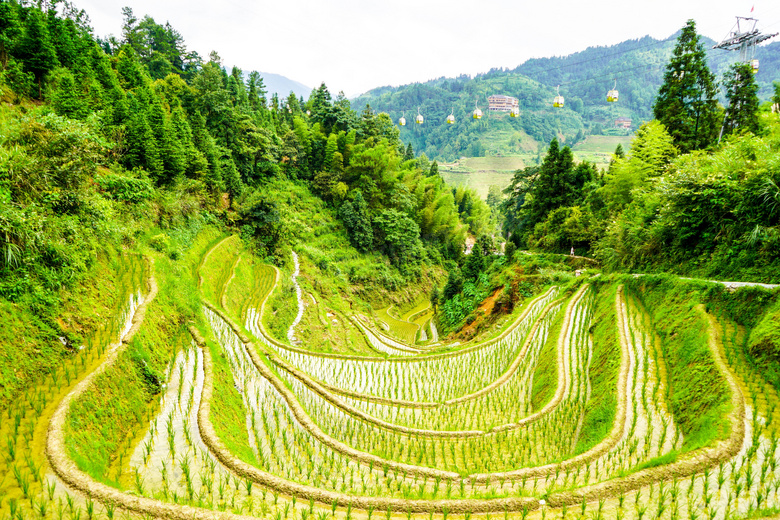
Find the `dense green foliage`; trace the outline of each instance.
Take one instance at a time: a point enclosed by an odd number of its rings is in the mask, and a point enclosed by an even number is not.
[[[132,242],[138,230],[153,224],[172,229],[192,219],[217,219],[236,228],[264,255],[278,255],[296,234],[282,217],[279,201],[264,188],[273,180],[285,178],[309,187],[342,216],[353,245],[363,251],[382,251],[407,278],[419,275],[421,263],[459,256],[468,227],[486,233],[491,216],[483,204],[460,204],[425,158],[415,159],[410,144],[405,151],[393,122],[384,114],[355,113],[342,94],[334,100],[324,84],[308,100],[267,98],[260,75],[252,72],[246,80],[241,69],[224,70],[216,52],[206,62],[187,50],[180,35],[169,25],[161,26],[148,16],[139,21],[126,7],[122,41],[94,39],[84,13],[70,8],[58,12],[3,1],[3,92],[7,99],[22,101],[30,95],[50,103],[21,110],[3,106],[0,181],[0,238],[0,295],[15,301],[28,300],[40,310],[53,309],[58,290],[70,285],[89,269],[97,251],[106,243]]]
[[[664,80],[653,106],[653,116],[665,126],[674,140],[676,146],[683,152],[705,149],[713,144],[717,134],[720,116],[717,104],[717,87],[714,74],[710,70],[707,64],[703,43],[696,32],[695,21],[689,20],[679,37],[665,71]]]
[[[693,23],[689,22],[679,39],[665,76],[666,81],[654,109],[660,118],[641,125],[628,156],[620,147],[606,172],[576,176],[579,171],[587,172],[588,164],[576,165],[553,141],[541,167],[518,171],[506,192],[508,197],[503,204],[505,234],[520,246],[555,252],[568,252],[571,248],[599,259],[607,269],[637,271],[669,271],[709,277],[764,281],[779,281],[780,172],[780,122],[767,106],[759,110],[754,79],[747,64],[735,66],[724,84],[731,102],[725,128],[726,138],[717,145],[717,133],[721,116],[714,108],[713,85]],[[556,185],[555,179],[570,179]]]
[[[540,167],[531,167],[517,173],[509,187],[504,191],[510,196],[503,204],[505,216],[504,227],[516,244],[541,242],[547,249],[558,249],[577,246],[588,236],[580,237],[581,231],[575,228],[582,226],[580,210],[570,207],[583,197],[585,187],[599,176],[596,167],[586,162],[575,164],[571,150],[567,147],[560,148],[555,138],[551,143],[547,154]],[[565,232],[569,242],[557,235],[561,231]]]
[[[547,142],[554,137],[564,135],[568,143],[584,136],[584,126],[578,110],[583,107],[574,100],[562,110],[552,108],[554,88],[546,87],[521,75],[493,71],[476,77],[441,78],[421,84],[414,84],[395,88],[385,87],[375,89],[357,98],[354,102],[390,114],[396,120],[405,115],[410,123],[402,127],[400,135],[403,140],[411,143],[417,152],[424,152],[426,156],[451,161],[461,156],[479,157],[485,155],[488,146],[506,154],[537,150],[537,142]],[[496,94],[510,95],[519,99],[521,110],[520,117],[513,118],[507,113],[486,111],[487,97]],[[411,124],[418,108],[426,121],[421,125]],[[472,113],[479,106],[485,114],[480,120],[472,119]],[[456,124],[446,124],[446,118],[451,113],[455,116]]]
[[[728,103],[723,128],[724,133],[733,133],[737,131],[747,131],[753,133],[759,133],[759,121],[758,117],[759,101],[757,95],[758,87],[755,81],[754,73],[751,66],[746,63],[739,63],[732,66],[724,79],[724,86]]]

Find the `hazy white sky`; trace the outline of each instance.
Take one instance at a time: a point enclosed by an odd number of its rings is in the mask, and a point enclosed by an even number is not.
[[[122,6],[130,6],[139,19],[147,13],[159,23],[170,22],[183,36],[188,47],[206,57],[210,51],[217,50],[226,65],[281,74],[314,88],[324,80],[333,94],[343,89],[350,97],[379,86],[420,82],[438,77],[485,72],[494,67],[513,68],[529,58],[571,54],[589,46],[608,45],[648,35],[664,39],[683,26],[688,18],[695,19],[700,33],[720,41],[733,27],[737,15],[758,17],[759,27],[769,32],[780,32],[780,0],[682,0],[628,1],[560,0],[556,1],[500,0],[465,1],[397,0],[382,3],[372,0],[298,0],[272,1],[228,0],[73,0],[77,6],[86,10],[98,35],[121,35]]]

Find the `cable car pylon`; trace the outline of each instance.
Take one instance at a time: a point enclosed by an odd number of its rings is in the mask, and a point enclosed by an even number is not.
[[[754,73],[757,73],[759,68],[759,61],[755,57],[755,49],[757,45],[778,35],[778,33],[770,34],[762,34],[756,27],[758,20],[751,17],[744,17],[736,16],[737,22],[727,37],[719,43],[713,46],[713,49],[721,49],[729,51],[739,51],[740,55],[740,62],[749,63]]]

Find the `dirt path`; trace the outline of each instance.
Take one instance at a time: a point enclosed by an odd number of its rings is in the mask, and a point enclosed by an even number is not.
[[[292,275],[292,280],[296,293],[298,310],[297,314],[293,322],[290,326],[287,333],[288,341],[292,344],[296,343],[295,333],[295,329],[302,319],[304,310],[304,304],[302,296],[302,291],[297,281],[297,279],[300,273],[300,266],[298,256],[293,250],[292,255],[294,263],[294,271]]]

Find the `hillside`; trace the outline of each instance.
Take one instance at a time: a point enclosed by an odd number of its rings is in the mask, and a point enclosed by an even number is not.
[[[613,78],[617,80],[621,107],[629,108],[631,117],[641,122],[652,118],[652,105],[661,83],[664,69],[671,55],[678,32],[668,38],[659,40],[649,37],[626,41],[612,46],[593,47],[567,56],[529,60],[509,72],[511,74],[521,74],[549,86],[562,85],[562,93],[579,98],[589,110],[583,116],[588,121],[604,121],[603,102],[606,89],[610,88]],[[756,77],[759,88],[759,98],[764,101],[768,100],[774,92],[773,82],[780,76],[780,40],[756,48],[756,57],[760,62],[760,70]],[[738,53],[711,48],[718,42],[702,36],[702,42],[707,53],[709,68],[721,79],[729,65],[737,61]]]
[[[401,129],[400,137],[405,142],[411,143],[416,152],[425,153],[428,157],[450,162],[461,156],[478,157],[486,155],[508,155],[538,149],[538,145],[558,136],[570,143],[584,135],[585,126],[578,112],[570,108],[555,111],[550,104],[555,91],[521,75],[487,75],[474,77],[442,78],[424,83],[392,88],[388,87],[373,90],[352,101],[353,106],[361,108],[368,104],[376,111],[389,113],[395,121],[404,114],[409,123]],[[506,113],[487,113],[487,97],[496,92],[516,97],[520,100],[521,118],[512,118]],[[477,122],[470,117],[476,105],[484,111],[486,116]],[[414,125],[418,108],[425,118],[424,125]],[[449,126],[444,122],[450,113],[454,114],[457,123]]]
[[[590,134],[627,135],[626,131],[613,127],[618,117],[631,118],[633,131],[652,117],[652,107],[678,33],[663,40],[657,40],[648,36],[610,46],[594,47],[563,57],[531,59],[512,70],[498,69],[473,77],[441,78],[418,84],[373,89],[353,100],[353,106],[361,109],[368,103],[375,111],[387,111],[395,121],[404,113],[409,124],[400,130],[402,141],[411,143],[416,151],[425,153],[428,157],[450,162],[462,156],[477,157],[488,155],[517,155],[543,148],[554,137],[572,146]],[[760,100],[767,101],[774,92],[773,81],[780,77],[780,41],[757,47],[756,56],[762,65],[757,77]],[[520,117],[513,119],[506,114],[493,115],[478,122],[469,119],[476,103],[485,111],[488,95],[501,94],[517,97],[520,102]],[[703,40],[711,69],[720,79],[737,54],[711,48],[716,43],[705,36]],[[552,102],[558,84],[567,104],[563,110],[552,108]],[[616,83],[620,94],[619,102],[614,104],[605,102],[606,93]],[[411,124],[419,108],[427,122],[420,127]],[[457,123],[451,126],[444,123],[453,108]]]
[[[652,120],[633,135],[586,135],[572,149],[557,140],[586,127],[578,112],[568,109],[537,119],[482,118],[467,145],[497,153],[440,165],[413,150],[388,114],[355,110],[321,84],[308,98],[267,96],[258,74],[223,67],[215,52],[206,63],[190,60],[171,25],[127,23],[122,42],[97,42],[84,14],[43,4],[0,2],[0,434],[0,520],[744,520],[777,516],[780,505],[780,114],[758,103],[750,70],[729,88],[741,101],[722,140],[713,124],[688,129],[689,113],[671,107],[668,126]],[[500,75],[415,87],[467,107],[470,91],[513,87],[546,114],[539,83],[522,76]],[[498,172],[511,183],[506,193],[449,187],[444,179],[455,170]],[[723,116],[713,98],[696,114],[696,123]],[[491,131],[510,141],[490,142]],[[410,96],[404,89],[381,96]]]

